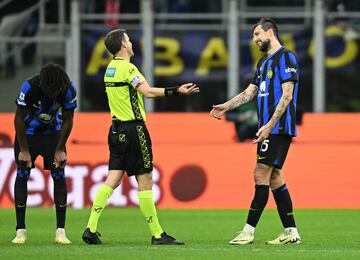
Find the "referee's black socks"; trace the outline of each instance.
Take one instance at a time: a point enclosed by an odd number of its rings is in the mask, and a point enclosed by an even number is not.
[[[269,195],[269,186],[267,185],[255,185],[255,194],[250,207],[247,220],[247,224],[248,224],[255,228],[267,203]]]
[[[287,187],[286,184],[285,184],[280,187],[272,191],[273,193],[274,198],[277,205],[277,209],[282,223],[284,227],[284,228],[295,227],[296,227],[294,218],[293,213],[293,208],[291,198]]]

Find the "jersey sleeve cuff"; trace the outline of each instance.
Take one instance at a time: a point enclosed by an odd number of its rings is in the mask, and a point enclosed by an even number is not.
[[[299,80],[295,79],[296,78],[290,78],[288,79],[283,80],[282,79],[281,84],[291,81],[295,83]]]

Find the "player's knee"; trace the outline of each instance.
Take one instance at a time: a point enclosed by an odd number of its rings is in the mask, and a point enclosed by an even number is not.
[[[152,188],[152,186],[153,182],[151,181],[147,181],[149,182],[142,182],[138,184],[138,188],[140,191],[147,190],[151,190]]]
[[[151,190],[153,185],[152,175],[150,174],[144,174],[140,176],[142,177],[138,177],[137,179],[138,183],[138,188],[140,191],[147,190]]]
[[[58,171],[51,171],[51,175],[54,181],[56,180],[60,180],[65,179],[65,175],[64,170],[60,170]]]
[[[17,169],[17,178],[19,178],[23,180],[27,180],[26,181],[29,179],[30,175],[30,169]]]
[[[275,170],[274,168],[274,172],[273,170],[270,180],[270,186],[272,190],[277,188],[283,185],[283,179],[281,173],[281,171],[277,169]]]
[[[257,164],[253,173],[254,181],[257,185],[269,185],[270,181],[272,167],[262,164]]]
[[[279,181],[280,179],[280,175],[275,173],[274,175],[274,173],[272,174],[270,179],[271,183],[275,183]]]

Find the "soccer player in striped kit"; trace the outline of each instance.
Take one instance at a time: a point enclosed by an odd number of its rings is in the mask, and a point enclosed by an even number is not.
[[[14,122],[16,133],[14,148],[15,159],[17,166],[17,173],[14,188],[14,198],[16,213],[16,236],[11,242],[15,244],[24,244],[27,240],[27,232],[25,226],[25,216],[28,194],[27,183],[30,177],[31,169],[35,167],[34,162],[38,156],[42,156],[44,163],[44,170],[49,170],[54,183],[54,201],[56,212],[56,223],[55,242],[61,244],[70,244],[71,242],[67,237],[65,231],[65,226],[67,202],[67,190],[65,172],[65,167],[67,158],[66,151],[66,143],[72,129],[74,111],[77,106],[76,97],[76,89],[63,68],[57,64],[48,64],[41,69],[40,73],[35,75],[24,82],[20,89],[19,95],[16,100],[17,107]]]
[[[282,168],[293,137],[297,135],[295,120],[296,116],[296,107],[298,90],[299,72],[298,64],[295,55],[284,47],[278,39],[278,27],[274,20],[267,18],[263,18],[252,27],[253,40],[260,50],[265,53],[264,57],[258,62],[256,71],[252,81],[244,91],[223,104],[214,105],[210,113],[212,117],[219,119],[228,111],[248,102],[257,95],[258,126],[257,137],[253,142],[257,144],[257,162],[254,170],[255,192],[248,214],[247,221],[244,227],[234,239],[228,243],[235,245],[253,244],[255,229],[268,200],[270,186],[277,205],[279,215],[285,231],[273,240],[267,241],[268,244],[299,244],[301,240],[297,230],[294,218],[292,202],[288,189],[283,179]]]

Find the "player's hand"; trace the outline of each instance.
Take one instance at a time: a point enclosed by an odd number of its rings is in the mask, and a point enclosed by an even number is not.
[[[29,152],[30,151],[20,151],[18,157],[18,161],[22,161],[26,162],[26,166],[27,168],[31,168],[32,167],[32,163],[31,156]]]
[[[268,125],[266,125],[262,126],[257,132],[256,135],[258,138],[254,140],[253,141],[254,145],[256,143],[260,143],[264,140],[268,138],[271,132],[272,129],[273,128]]]
[[[54,155],[54,162],[55,168],[59,168],[63,165],[61,164],[66,161],[67,157],[66,158],[66,153],[63,151],[57,150]]]
[[[226,104],[225,103],[221,104],[213,105],[213,109],[210,112],[210,116],[220,120],[223,115],[228,111],[228,108]]]
[[[186,83],[188,84],[184,84],[179,87],[178,90],[177,90],[180,95],[187,95],[194,94],[200,92],[199,88],[196,84],[192,83]]]

